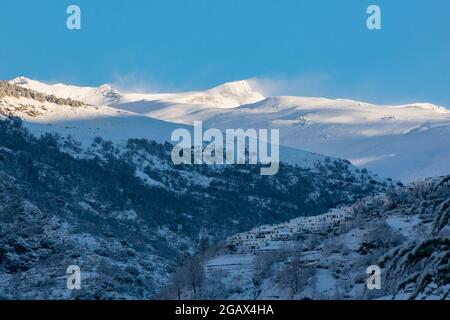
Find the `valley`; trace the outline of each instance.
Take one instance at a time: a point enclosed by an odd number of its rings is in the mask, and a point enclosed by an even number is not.
[[[450,170],[449,125],[450,113],[444,108],[428,104],[413,104],[402,106],[379,106],[350,100],[295,97],[265,97],[244,81],[230,83],[202,92],[159,94],[122,93],[107,84],[97,88],[47,84],[22,77],[0,85],[0,298],[11,299],[329,299],[448,299],[448,174]],[[203,121],[205,128],[280,130],[280,168],[275,176],[260,176],[261,166],[245,162],[234,166],[173,164],[171,136],[177,129],[195,136],[194,121]],[[364,289],[365,269],[372,264],[381,265],[383,272],[383,290],[373,293]],[[83,289],[71,292],[65,290],[65,271],[68,265],[80,265]]]

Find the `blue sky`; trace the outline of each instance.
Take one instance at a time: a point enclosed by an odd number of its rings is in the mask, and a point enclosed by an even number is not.
[[[84,85],[97,85],[108,82],[130,89],[144,89],[154,91],[166,91],[207,88],[231,80],[257,78],[271,94],[317,95],[332,97],[344,97],[382,103],[403,103],[417,101],[427,101],[450,107],[450,0],[371,0],[279,0],[127,0],[74,0],[70,1],[58,0],[2,0],[0,6],[0,78],[7,79],[22,75],[41,80],[67,82]],[[366,27],[366,9],[369,4],[378,4],[382,10],[382,31],[369,31]],[[71,4],[80,5],[82,12],[82,31],[69,31],[66,27],[66,7]]]

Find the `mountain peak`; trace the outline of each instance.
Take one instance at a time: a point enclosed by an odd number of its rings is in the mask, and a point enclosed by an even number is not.
[[[107,84],[104,84],[100,86],[97,91],[98,95],[102,96],[111,100],[113,100],[110,102],[118,101],[120,100],[122,95],[121,94],[118,90],[114,89],[111,85]]]
[[[223,108],[233,108],[241,105],[254,103],[266,99],[261,93],[254,90],[248,81],[244,80],[240,81],[228,82],[203,92],[196,93],[188,102],[198,104],[210,105]]]
[[[25,85],[31,82],[32,81],[28,78],[23,76],[20,76],[8,82],[11,84],[16,85]]]
[[[236,95],[250,93],[254,92],[248,80],[240,80],[238,81],[227,82],[221,85],[215,87],[207,91],[210,91],[226,93],[233,93]]]
[[[20,76],[8,82],[11,84],[20,86],[24,88],[33,90],[41,93],[53,95],[62,98],[66,99],[68,98],[86,103],[92,105],[104,105],[116,103],[120,100],[121,96],[120,92],[113,88],[109,84],[105,84],[99,87],[84,87],[60,83],[54,84],[33,80],[23,76]]]
[[[405,107],[409,107],[418,108],[424,110],[428,110],[433,111],[437,113],[441,113],[446,114],[450,113],[450,110],[445,108],[444,107],[429,103],[415,103],[407,105],[403,106]]]

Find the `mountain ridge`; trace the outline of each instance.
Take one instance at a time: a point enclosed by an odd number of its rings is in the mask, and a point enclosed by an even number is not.
[[[223,129],[232,128],[264,128],[280,130],[280,144],[291,149],[297,149],[333,157],[347,159],[360,168],[367,168],[384,176],[408,182],[433,176],[447,174],[450,170],[450,121],[450,111],[442,107],[428,103],[413,103],[401,105],[379,105],[347,99],[334,99],[315,97],[300,97],[290,96],[266,97],[253,89],[249,81],[230,82],[205,91],[177,93],[144,94],[140,93],[121,93],[109,86],[103,86],[99,88],[86,88],[57,85],[50,86],[24,78],[12,81],[19,85],[57,94],[62,92],[64,97],[78,97],[85,102],[101,103],[100,108],[105,105],[120,112],[152,118],[176,124],[192,126],[195,121],[203,121],[204,127]]]
[[[417,107],[426,110],[432,110],[441,113],[450,113],[450,109],[428,102],[414,102],[403,104],[378,104],[345,98],[332,98],[313,96],[279,95],[275,95],[267,96],[253,87],[251,80],[239,80],[227,82],[202,91],[160,92],[155,93],[135,92],[129,90],[122,92],[117,89],[111,83],[106,83],[96,87],[69,85],[62,83],[58,83],[52,84],[31,79],[24,76],[19,76],[9,81],[10,83],[45,93],[59,95],[63,98],[69,98],[70,91],[91,91],[91,94],[96,95],[113,96],[116,100],[116,104],[123,96],[130,95],[141,95],[148,98],[149,101],[162,100],[175,101],[177,95],[192,95],[206,93],[212,95],[216,94],[226,96],[245,98],[246,96],[255,101],[246,101],[242,98],[242,102],[233,106],[228,106],[228,108],[235,108],[260,102],[264,100],[271,101],[291,99],[301,99],[308,100],[312,102],[317,101],[333,102],[338,104],[343,103],[358,106],[403,107]],[[190,103],[197,104],[201,104],[201,100],[196,102],[194,98]],[[77,99],[87,103],[91,100],[88,96],[88,101],[83,101],[83,99]],[[178,100],[181,103],[183,99]]]

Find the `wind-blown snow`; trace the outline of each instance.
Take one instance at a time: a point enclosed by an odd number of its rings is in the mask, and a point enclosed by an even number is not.
[[[254,91],[249,82],[244,80],[243,81],[229,82],[206,91],[194,91],[190,92],[162,94],[130,93],[121,93],[107,84],[105,84],[97,88],[93,87],[83,87],[60,84],[48,84],[23,77],[19,77],[10,81],[10,83],[40,92],[81,101],[93,105],[108,105],[112,104],[145,101],[162,101],[180,104],[204,105],[219,108],[231,108],[246,104],[257,102],[266,99],[261,93]]]

